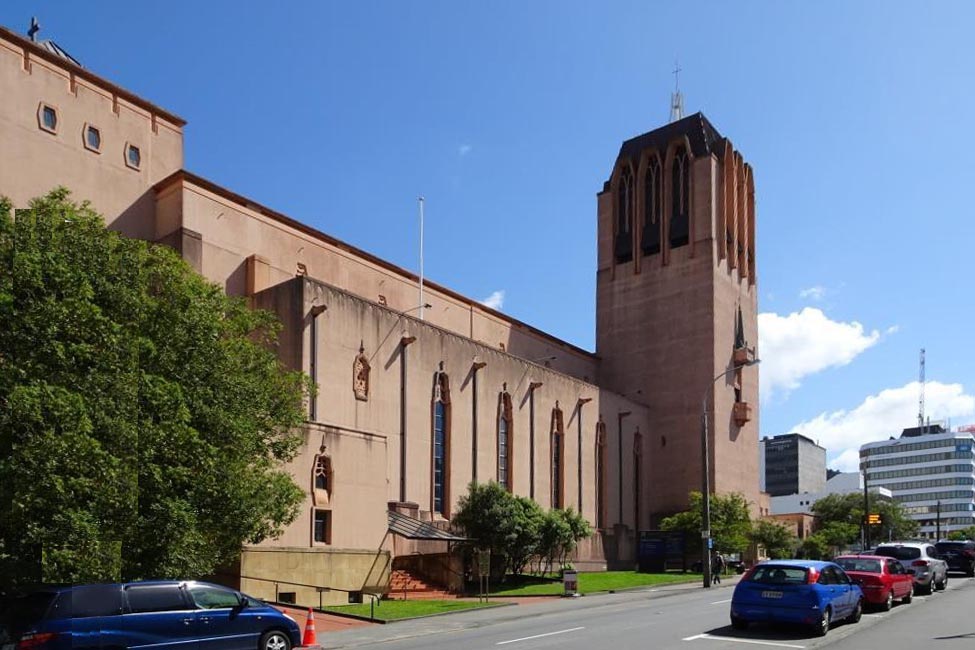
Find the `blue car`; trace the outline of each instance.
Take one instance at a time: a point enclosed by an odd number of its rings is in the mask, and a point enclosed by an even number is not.
[[[777,560],[760,563],[743,576],[734,591],[731,607],[731,623],[734,629],[746,629],[750,623],[763,622],[789,623],[810,626],[819,637],[825,635],[834,621],[846,620],[857,623],[862,615],[863,593],[859,585],[853,582],[839,565],[831,562],[799,560]]]
[[[203,582],[153,581],[122,584],[95,584],[39,589],[0,603],[0,645],[5,650],[97,650],[107,648],[127,648],[131,650],[288,650],[300,644],[300,630],[297,622],[271,606],[232,589]]]

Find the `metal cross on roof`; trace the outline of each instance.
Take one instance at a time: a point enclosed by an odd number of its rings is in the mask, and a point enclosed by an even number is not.
[[[35,42],[37,41],[36,34],[41,30],[41,26],[36,17],[32,17],[30,27],[27,33],[31,41]]]
[[[675,58],[675,67],[672,73],[675,77],[675,92],[679,92],[679,73],[683,70],[679,66],[679,61]]]

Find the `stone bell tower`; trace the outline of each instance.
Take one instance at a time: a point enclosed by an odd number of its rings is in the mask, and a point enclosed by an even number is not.
[[[645,432],[646,448],[643,460],[648,492],[642,499],[655,526],[661,517],[686,508],[689,491],[701,489],[701,419],[703,402],[708,399],[710,482],[713,493],[741,492],[757,509],[759,501],[758,452],[758,366],[740,367],[744,362],[757,358],[757,298],[754,179],[751,166],[700,112],[624,142],[606,184],[598,195],[597,352],[601,360],[599,384],[649,406],[651,431]]]

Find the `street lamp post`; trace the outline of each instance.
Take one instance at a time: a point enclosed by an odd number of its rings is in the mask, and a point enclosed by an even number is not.
[[[941,502],[942,501],[938,500],[936,506],[937,510],[936,515],[936,541],[941,541]]]
[[[711,539],[710,494],[708,424],[708,399],[713,388],[718,381],[729,374],[741,368],[756,365],[761,361],[757,359],[751,359],[742,364],[731,367],[719,374],[709,383],[702,400],[701,433],[702,465],[702,562],[703,584],[704,588],[710,588],[711,582],[710,551]]]

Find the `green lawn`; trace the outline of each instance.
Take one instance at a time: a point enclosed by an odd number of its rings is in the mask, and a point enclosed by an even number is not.
[[[641,573],[630,571],[608,571],[579,573],[579,592],[583,594],[630,588],[702,581],[702,574],[688,573]],[[491,586],[492,595],[507,596],[562,595],[563,589],[561,581],[553,581],[542,578],[524,577],[517,579],[511,578],[504,584]]]
[[[377,603],[374,610],[376,619],[389,621],[471,609],[482,607],[496,606],[500,603],[479,603],[475,601],[445,600],[384,600]],[[370,603],[354,605],[327,607],[326,611],[349,614],[370,618]]]

